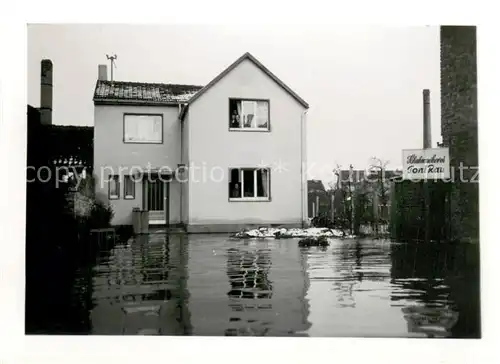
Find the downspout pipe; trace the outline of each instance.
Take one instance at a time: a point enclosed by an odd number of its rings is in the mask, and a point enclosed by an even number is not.
[[[184,162],[184,157],[183,153],[184,145],[183,147],[184,131],[184,121],[183,123],[184,115],[184,109],[188,106],[185,104],[179,104],[179,111],[178,120],[180,124],[180,163],[183,164]],[[180,182],[180,218],[181,224],[184,224],[183,215],[183,193],[184,187],[182,182]],[[178,169],[177,172],[178,174]]]
[[[301,224],[302,228],[305,228],[305,224],[306,216],[304,213],[307,202],[307,197],[305,189],[308,181],[303,178],[306,178],[305,173],[306,166],[307,164],[305,152],[306,150],[306,128],[305,126],[306,116],[308,109],[303,111],[301,118]]]

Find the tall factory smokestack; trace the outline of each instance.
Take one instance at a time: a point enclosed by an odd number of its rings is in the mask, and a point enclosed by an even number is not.
[[[40,98],[40,109],[41,123],[45,125],[52,125],[52,116],[53,94],[53,66],[52,61],[48,59],[45,59],[41,61]]]
[[[423,92],[423,146],[425,150],[432,147],[431,129],[430,110],[430,89],[424,89]]]

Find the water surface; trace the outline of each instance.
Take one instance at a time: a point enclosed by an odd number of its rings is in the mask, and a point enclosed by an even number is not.
[[[74,292],[87,292],[90,321],[88,334],[135,334],[249,336],[370,337],[480,337],[478,246],[469,244],[454,245],[446,244],[432,245],[400,244],[377,240],[332,240],[329,248],[299,248],[296,240],[267,240],[255,241],[231,240],[223,235],[171,235],[157,234],[136,238],[103,253],[95,266],[81,269]]]

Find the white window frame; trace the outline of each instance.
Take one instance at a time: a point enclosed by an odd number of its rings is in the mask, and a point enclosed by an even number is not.
[[[242,126],[237,128],[233,128],[230,126],[229,127],[229,131],[238,131],[261,132],[270,132],[270,100],[266,99],[256,99],[234,98],[229,98],[229,105],[231,105],[231,102],[239,102],[242,106],[243,102],[254,102],[254,113],[253,111],[254,118],[251,123],[256,125],[255,126],[249,127],[244,127],[244,119],[243,121],[244,116],[240,114],[240,122]],[[258,102],[263,102],[267,103],[267,127],[259,127],[257,124],[257,116]],[[229,125],[231,124],[231,113],[229,116]]]
[[[134,176],[130,175],[126,175],[124,176],[123,187],[124,185],[123,189],[124,199],[127,200],[133,200],[135,199],[136,191],[136,182]],[[131,184],[133,189],[133,195],[131,195],[127,194],[127,184],[128,180]]]
[[[231,170],[235,169],[239,170],[239,174],[241,197],[229,197],[229,201],[271,201],[271,189],[270,191],[271,186],[270,179],[271,181],[270,172],[271,172],[270,168],[248,167],[237,167],[229,169]],[[267,170],[267,197],[257,197],[257,170]],[[244,172],[249,170],[253,170],[254,190],[254,197],[243,197],[244,191]]]
[[[121,189],[120,176],[118,175],[109,175],[108,180],[108,199],[111,200],[116,200],[120,199],[120,187]],[[115,181],[117,188],[116,187],[117,194],[111,194],[111,185],[112,181]]]
[[[123,118],[123,142],[129,144],[163,144],[163,114],[146,114],[124,113]],[[154,130],[157,125],[156,123],[158,122],[155,118],[159,118],[159,130],[154,134],[152,133],[149,138],[139,139],[140,135],[137,135],[135,137],[130,137],[131,131],[127,132],[128,128],[132,128],[135,124],[137,127],[137,133],[139,134],[140,122],[140,118],[144,118],[143,122],[149,118],[151,118],[151,122],[153,123],[152,130]]]

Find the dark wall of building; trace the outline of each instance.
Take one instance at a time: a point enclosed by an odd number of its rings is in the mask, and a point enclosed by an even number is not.
[[[449,224],[449,211],[450,205],[449,200],[451,184],[440,181],[415,182],[411,181],[401,181],[394,184],[394,190],[391,207],[390,229],[392,238],[399,241],[423,241],[428,238],[429,240],[439,242],[451,240]],[[426,225],[425,195],[427,192],[430,205],[429,204],[428,223]],[[426,237],[426,229],[429,229],[429,233]]]
[[[71,157],[78,162],[77,164],[92,169],[93,161],[93,127],[77,126],[49,125],[51,126],[46,126],[46,138],[47,136],[46,146],[48,149],[47,153],[50,155],[51,159],[57,159],[62,161],[56,165],[75,165],[73,164],[64,163],[64,159],[68,161]]]
[[[74,258],[85,259],[87,251],[85,246],[79,243],[77,223],[69,212],[66,197],[69,187],[63,183],[58,184],[55,177],[54,156],[69,153],[72,149],[86,149],[82,144],[73,145],[79,137],[72,137],[57,127],[42,124],[39,110],[28,105],[27,116],[27,164],[26,201],[26,267],[25,330],[27,334],[42,333],[54,333],[87,332],[89,323],[87,312],[82,311],[79,303],[71,304],[72,284],[78,261]]]
[[[450,162],[455,179],[451,189],[450,202],[450,229],[453,240],[477,240],[479,236],[479,183],[471,181],[478,170],[478,133],[477,110],[477,66],[476,43],[476,27],[470,26],[442,26],[440,31],[441,55],[441,129],[444,146],[449,147],[450,151]],[[460,170],[460,164],[468,168]]]

